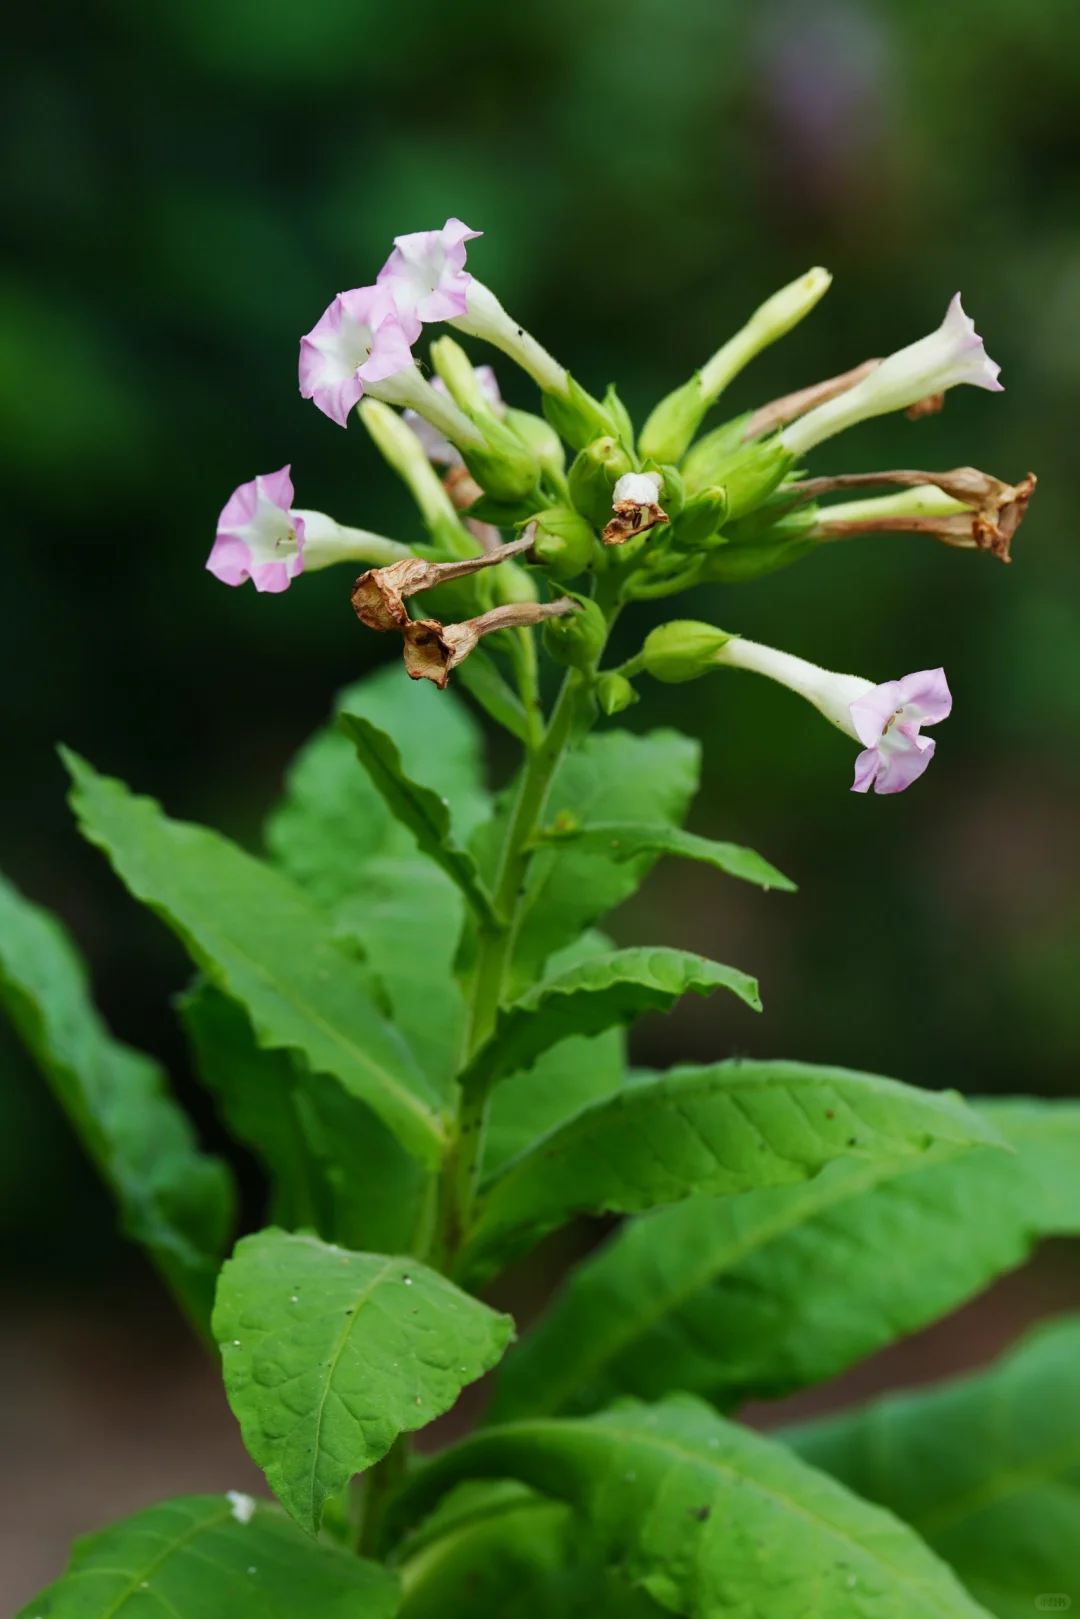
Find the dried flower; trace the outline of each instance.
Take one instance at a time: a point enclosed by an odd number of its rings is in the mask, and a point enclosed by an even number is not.
[[[353,608],[362,622],[369,627],[381,631],[403,630],[410,622],[404,603],[412,595],[435,588],[442,583],[468,576],[528,551],[532,543],[531,535],[476,557],[439,563],[412,556],[388,566],[366,571],[356,582],[351,597]]]
[[[411,620],[403,627],[405,668],[412,679],[431,679],[441,690],[446,688],[450,672],[474,650],[482,636],[500,630],[535,625],[547,619],[556,618],[577,610],[577,604],[567,596],[548,603],[523,602],[501,605],[474,619],[445,626],[435,619]]]
[[[886,502],[862,501],[827,507],[821,513],[813,531],[814,537],[827,541],[877,531],[900,531],[924,533],[955,547],[986,550],[1003,562],[1010,562],[1010,544],[1024,516],[1038,480],[1031,472],[1015,487],[970,466],[940,473],[906,470],[875,474],[852,474],[808,481],[798,486],[805,499],[849,488],[896,484],[910,489],[929,488],[942,492],[941,510],[927,510],[925,501],[905,511],[894,498],[886,508]]]
[[[605,545],[620,545],[659,524],[665,524],[670,520],[657,501],[663,485],[661,474],[654,472],[639,473],[628,472],[619,477],[612,490],[612,505],[615,515],[603,529],[602,538]]]

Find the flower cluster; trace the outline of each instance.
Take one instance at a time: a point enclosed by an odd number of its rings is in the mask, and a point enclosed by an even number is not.
[[[425,545],[408,545],[296,508],[289,466],[241,485],[225,504],[207,567],[222,581],[280,593],[301,573],[349,559],[368,564],[351,593],[356,615],[368,628],[400,636],[407,672],[441,686],[488,634],[497,659],[470,688],[496,719],[525,736],[538,711],[531,629],[543,622],[545,648],[608,715],[636,700],[635,675],[682,682],[724,665],[758,672],[796,691],[860,746],[852,790],[898,793],[925,771],[935,747],[921,729],[947,718],[952,702],[942,669],[879,683],[830,671],[707,625],[677,620],[650,634],[639,655],[616,669],[599,668],[609,626],[623,604],[666,597],[705,582],[738,583],[793,564],[838,539],[887,531],[928,535],[952,547],[986,551],[1005,562],[1035,486],[1034,474],[1012,484],[973,468],[807,477],[797,466],[815,447],[861,421],[891,411],[916,419],[940,410],[950,389],[963,383],[999,392],[998,372],[956,294],[936,331],[883,359],[874,358],[701,433],[703,418],[738,371],[808,314],[830,286],[828,272],[814,269],[770,297],[689,380],[661,401],[638,433],[614,389],[594,399],[466,268],[468,245],[481,234],[453,217],[442,228],[400,235],[372,285],[340,292],[300,343],[299,391],[343,428],[354,410],[415,499],[428,534]],[[492,344],[527,372],[542,392],[543,415],[506,407],[493,368],[474,364],[449,335],[431,343],[432,376],[412,352],[426,325],[440,322]],[[444,622],[425,609],[436,590],[460,608],[456,621]],[[877,485],[895,492],[823,505],[824,497]],[[514,696],[496,667],[506,658],[520,693]],[[409,604],[423,595],[425,612],[412,617]]]

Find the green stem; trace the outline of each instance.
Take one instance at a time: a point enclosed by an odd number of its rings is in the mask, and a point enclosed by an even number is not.
[[[363,1496],[356,1547],[359,1556],[378,1556],[381,1545],[385,1516],[390,1497],[404,1477],[408,1463],[407,1436],[401,1434],[395,1441],[388,1452],[365,1475]]]
[[[502,925],[485,925],[479,929],[473,992],[465,1056],[470,1058],[494,1030],[513,941],[518,908],[531,851],[529,844],[542,812],[551,784],[572,732],[578,696],[585,682],[577,671],[568,672],[539,747],[530,752],[502,849],[494,896],[496,914],[508,920]],[[467,1227],[483,1145],[488,1097],[484,1091],[462,1095],[455,1136],[444,1169],[444,1259],[452,1260]]]

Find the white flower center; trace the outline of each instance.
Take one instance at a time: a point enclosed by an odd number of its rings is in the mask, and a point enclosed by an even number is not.
[[[297,554],[299,549],[295,529],[288,514],[259,492],[256,513],[252,520],[238,531],[250,551],[253,562],[257,564],[285,560]]]
[[[324,381],[337,382],[350,378],[369,358],[374,342],[374,333],[370,326],[344,311],[338,332],[319,341],[317,345],[324,359]]]

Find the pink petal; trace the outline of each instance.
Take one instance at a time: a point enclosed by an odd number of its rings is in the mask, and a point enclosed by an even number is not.
[[[247,546],[237,536],[219,532],[205,565],[219,580],[231,586],[238,586],[250,577],[249,569],[250,553]]]
[[[947,718],[952,710],[952,699],[943,668],[921,671],[908,675],[895,683],[899,698],[897,706],[913,711],[910,716],[921,724],[935,724]]]
[[[898,681],[890,681],[877,686],[849,704],[849,711],[856,734],[867,748],[872,748],[880,741],[886,725],[901,706]]]
[[[473,278],[465,270],[466,242],[482,234],[471,230],[461,220],[451,217],[441,230],[416,232],[396,236],[394,248],[376,281],[392,293],[401,320],[413,342],[419,334],[419,323],[450,319],[467,313],[467,289]]]
[[[413,364],[410,340],[396,311],[384,318],[374,333],[374,340],[369,358],[358,369],[357,375],[366,383],[377,383]]]
[[[935,752],[935,743],[932,738],[918,737],[913,740],[905,738],[904,745],[899,745],[899,738],[883,753],[875,782],[875,791],[880,794],[891,794],[903,791],[925,772]]]
[[[217,525],[218,531],[241,527],[254,518],[257,505],[257,478],[237,487],[226,503],[219,517]]]
[[[940,330],[954,340],[957,347],[957,383],[962,381],[991,391],[1004,391],[999,379],[1000,365],[989,357],[971,319],[963,309],[959,291],[950,302]]]
[[[364,394],[364,383],[358,373],[339,382],[316,386],[310,396],[321,411],[343,428],[347,427],[349,413]]]
[[[876,748],[868,748],[858,755],[855,764],[855,773],[851,791],[862,793],[867,793],[877,774],[880,762],[880,758]]]
[[[274,473],[259,476],[256,481],[262,493],[277,506],[286,513],[290,511],[294,498],[294,489],[291,477],[291,464],[287,464]]]

